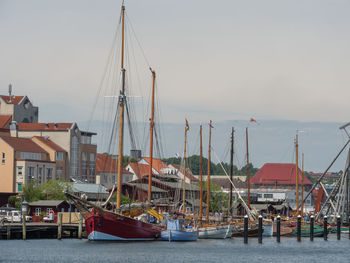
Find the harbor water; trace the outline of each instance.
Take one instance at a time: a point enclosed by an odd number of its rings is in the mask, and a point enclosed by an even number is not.
[[[281,238],[281,243],[277,243],[275,238],[264,238],[263,244],[258,244],[257,238],[250,238],[248,244],[244,244],[242,238],[234,238],[230,240],[199,240],[196,242],[168,242],[164,241],[144,242],[124,242],[120,243],[108,242],[90,242],[86,240],[70,239],[57,240],[53,239],[19,240],[0,240],[0,262],[105,262],[198,262],[300,262],[350,262],[350,240],[343,236],[340,241],[336,240],[336,235],[329,235],[328,241],[324,241],[323,238],[315,238],[312,243],[308,238],[303,238],[301,242],[297,242],[296,238]]]

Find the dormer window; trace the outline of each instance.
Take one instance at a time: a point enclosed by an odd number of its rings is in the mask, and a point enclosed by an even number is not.
[[[30,103],[27,99],[24,103],[24,108],[27,109],[30,107]]]

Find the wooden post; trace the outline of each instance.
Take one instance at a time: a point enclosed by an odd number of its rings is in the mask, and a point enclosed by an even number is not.
[[[324,234],[323,232],[324,236],[324,240],[326,241],[327,240],[327,236],[328,232],[327,231],[327,216],[324,216]]]
[[[62,236],[62,214],[60,211],[58,214],[58,226],[57,239],[60,240],[61,240]]]
[[[258,243],[260,243],[261,245],[262,241],[263,225],[262,221],[262,217],[263,216],[259,215],[258,222]]]
[[[244,220],[244,243],[247,244],[248,242],[248,217],[249,216],[245,215]]]
[[[22,213],[22,239],[25,240],[26,240],[26,218],[25,213]]]
[[[11,238],[11,227],[9,224],[7,227],[7,240],[10,240]]]
[[[310,241],[313,241],[314,237],[314,217],[315,216],[311,215],[310,220]]]
[[[79,213],[79,220],[78,235],[78,239],[82,239],[82,226],[83,222],[81,213]]]
[[[276,231],[277,237],[276,236],[277,240],[278,244],[280,241],[280,223],[281,223],[280,219],[280,215],[278,215],[277,218],[277,225],[276,229],[277,227]]]
[[[340,240],[341,238],[341,219],[339,215],[338,214],[337,221],[337,240]]]
[[[300,242],[301,240],[301,217],[302,216],[298,215],[297,220],[297,241]]]

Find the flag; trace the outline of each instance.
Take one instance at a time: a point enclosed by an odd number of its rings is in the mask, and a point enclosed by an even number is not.
[[[188,120],[186,119],[185,118],[186,123],[185,130],[188,131],[190,127],[189,126]]]
[[[211,121],[209,123],[210,128],[214,128]]]
[[[177,158],[181,158],[180,154],[179,153],[175,153],[175,157]]]
[[[250,122],[255,122],[253,123],[259,124],[254,118],[250,118]]]

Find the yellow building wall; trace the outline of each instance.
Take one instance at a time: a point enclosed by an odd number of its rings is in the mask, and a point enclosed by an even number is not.
[[[11,193],[16,192],[15,185],[15,157],[15,153],[13,149],[5,142],[1,139],[0,140],[0,192],[2,192]],[[5,153],[5,163],[2,162],[2,154]]]

